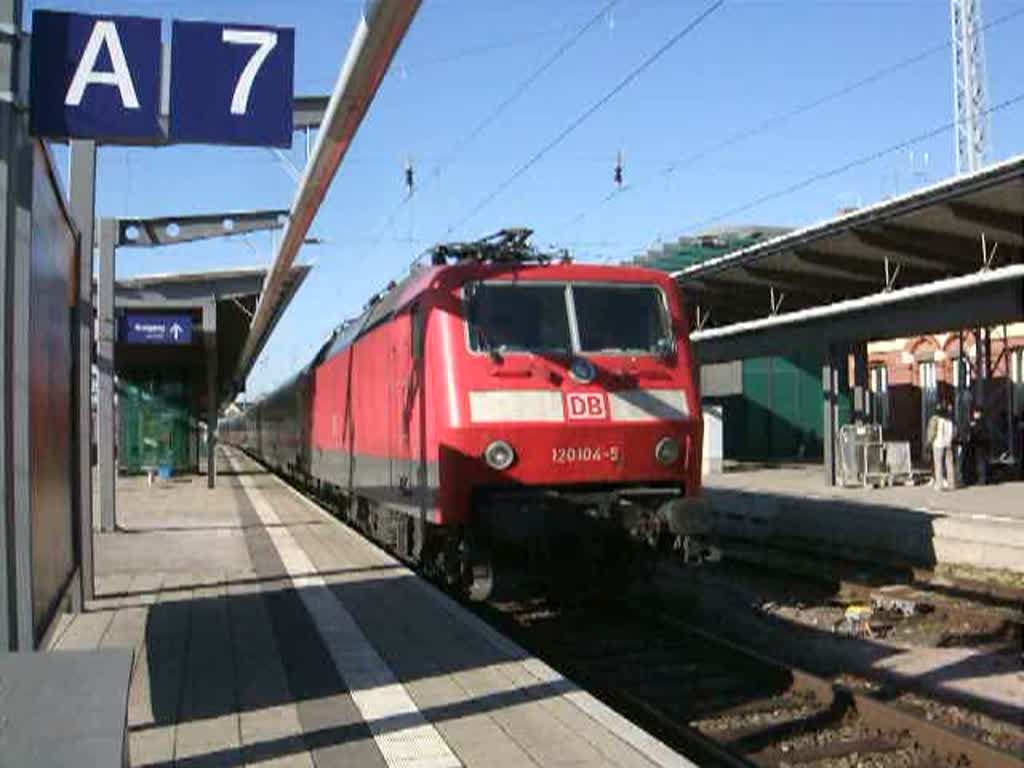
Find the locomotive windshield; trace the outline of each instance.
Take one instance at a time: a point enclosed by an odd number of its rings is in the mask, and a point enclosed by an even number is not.
[[[662,295],[659,289],[653,286],[620,285],[573,285],[572,290],[578,330],[580,351],[594,353],[609,352],[658,353],[670,344]]]
[[[568,353],[572,348],[564,285],[535,285],[488,283],[478,283],[467,288],[471,348],[475,351],[554,352]]]
[[[657,354],[672,346],[662,293],[656,286],[613,284],[534,284],[489,282],[469,285],[466,290],[470,345],[472,351]],[[571,331],[570,312],[575,318],[576,334]]]

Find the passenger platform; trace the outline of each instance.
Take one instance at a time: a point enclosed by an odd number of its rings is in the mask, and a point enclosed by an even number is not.
[[[392,558],[235,450],[220,447],[217,458],[224,482],[211,491],[199,476],[149,485],[145,478],[122,478],[118,486],[120,531],[96,537],[97,598],[83,614],[67,618],[54,634],[54,650],[130,647],[136,649],[128,712],[132,766],[399,766],[406,768],[453,766],[690,766],[689,762],[505,638]]]
[[[1024,482],[1013,482],[943,491],[927,485],[873,488],[825,486],[820,466],[765,468],[741,465],[728,472],[705,477],[705,490],[721,536],[791,546],[854,560],[868,559],[900,566],[930,567],[941,564],[1024,572]]]

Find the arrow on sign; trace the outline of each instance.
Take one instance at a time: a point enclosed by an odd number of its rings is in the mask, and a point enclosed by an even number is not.
[[[174,323],[170,328],[170,333],[174,340],[178,341],[184,329],[178,323]]]

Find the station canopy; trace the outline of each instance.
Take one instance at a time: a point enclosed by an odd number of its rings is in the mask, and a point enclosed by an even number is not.
[[[262,268],[239,268],[214,271],[151,275],[120,279],[116,282],[115,303],[119,309],[132,308],[138,311],[161,312],[189,306],[196,306],[197,302],[216,300],[216,339],[219,407],[225,406],[242,390],[244,383],[234,378],[241,352],[249,332],[250,323],[266,279],[267,270]],[[285,283],[284,300],[279,303],[271,328],[275,325],[312,268],[308,264],[290,268]],[[169,360],[173,350],[165,347],[150,347],[139,346],[118,353],[118,365],[145,362],[134,358],[148,356]],[[196,365],[205,365],[205,355],[194,354]]]
[[[983,267],[982,234],[990,251],[995,248],[993,267],[1024,263],[1024,157],[1019,157],[969,176],[963,176],[872,206],[859,209],[817,225],[785,233],[675,272],[684,294],[707,315],[707,328],[772,315],[772,293],[777,312],[789,312],[893,289],[898,289],[978,272]]]
[[[976,296],[979,323],[1011,321],[1022,317],[1021,290],[1024,265],[1024,155],[969,175],[964,175],[870,206],[850,211],[817,225],[772,235],[759,230],[741,234],[756,241],[672,272],[695,314],[695,343],[753,334],[766,329],[813,325],[815,334],[836,334],[858,339],[887,338],[919,332],[949,330],[970,324],[973,309],[958,301],[962,311],[949,313],[950,303],[942,300],[963,294]],[[785,351],[785,337],[777,333],[770,344],[732,346],[731,353],[766,354]],[[876,320],[841,333],[839,319],[873,310]],[[913,302],[915,311],[889,314],[888,306]],[[997,283],[1004,294],[998,308],[990,302]],[[643,259],[648,262],[665,261],[665,248]],[[724,350],[710,357],[729,359]],[[926,305],[939,310],[931,313],[920,311]]]

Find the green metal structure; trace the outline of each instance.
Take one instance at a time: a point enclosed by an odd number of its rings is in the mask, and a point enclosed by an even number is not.
[[[790,230],[785,228],[764,226],[743,226],[724,229],[692,237],[685,237],[671,243],[665,244],[638,258],[637,263],[643,266],[670,272],[674,272],[703,262],[756,244],[784,234]]]
[[[118,404],[119,426],[118,461],[119,469],[127,473],[138,473],[166,468],[176,473],[198,471],[198,426],[191,417],[191,394],[186,383],[179,379],[152,378],[139,381],[121,380],[118,385]]]
[[[753,358],[742,361],[742,394],[720,399],[724,418],[723,451],[727,458],[754,461],[821,461],[823,457],[824,400],[822,380],[824,353],[818,350],[803,350],[791,356]],[[849,423],[852,406],[849,396],[840,396],[838,423]],[[847,390],[846,381],[841,381],[842,392]],[[846,371],[840,371],[841,378],[845,378]]]

